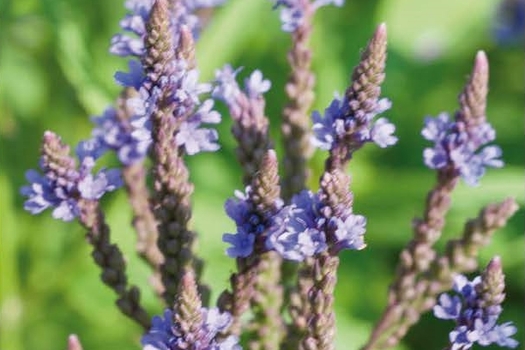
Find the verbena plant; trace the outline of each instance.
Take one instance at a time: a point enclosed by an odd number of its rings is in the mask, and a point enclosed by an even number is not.
[[[119,23],[126,33],[112,37],[111,53],[132,58],[128,72],[119,72],[114,76],[124,89],[115,105],[93,120],[95,125],[91,137],[75,146],[75,158],[56,133],[45,131],[41,148],[40,172],[32,170],[27,173],[29,184],[22,189],[26,210],[36,215],[50,207],[53,217],[64,221],[77,220],[86,230],[94,261],[102,270],[101,280],[117,293],[117,305],[121,312],[143,327],[143,349],[216,349],[279,349],[326,350],[335,348],[335,317],[333,306],[339,256],[343,250],[365,249],[366,217],[353,211],[354,198],[347,169],[356,152],[368,143],[384,148],[396,144],[395,125],[381,115],[391,107],[391,101],[381,96],[387,49],[387,26],[380,23],[367,45],[343,95],[336,97],[324,112],[311,111],[315,79],[311,67],[312,52],[309,46],[313,17],[320,7],[331,4],[342,7],[344,0],[274,0],[274,9],[280,9],[282,30],[291,34],[292,44],[288,57],[291,71],[285,91],[289,103],[282,112],[281,129],[283,155],[279,161],[270,135],[264,95],[272,85],[258,69],[249,74],[242,87],[235,80],[241,69],[227,65],[217,70],[214,82],[200,83],[194,44],[203,25],[197,11],[224,2],[215,0],[130,0],[125,3],[130,13]],[[477,52],[471,75],[460,95],[457,112],[426,118],[421,135],[431,144],[422,152],[425,165],[436,172],[436,183],[429,192],[420,218],[413,220],[413,237],[401,252],[395,276],[389,289],[387,306],[362,349],[382,349],[395,346],[424,313],[432,309],[436,317],[455,321],[446,349],[469,349],[474,344],[516,347],[515,328],[510,322],[498,323],[504,297],[504,278],[500,257],[494,257],[480,275],[471,281],[463,274],[479,270],[477,253],[518,209],[512,197],[484,207],[477,217],[466,222],[462,236],[448,242],[441,255],[434,247],[443,230],[453,191],[460,181],[476,187],[488,167],[502,168],[501,149],[492,143],[496,135],[485,114],[489,68],[485,53]],[[230,277],[230,289],[223,291],[217,301],[210,300],[210,290],[200,276],[204,262],[193,250],[196,234],[191,228],[193,186],[185,160],[190,155],[218,150],[218,132],[206,124],[219,124],[221,116],[214,108],[214,99],[226,105],[233,122],[232,132],[238,144],[235,153],[243,171],[243,188],[225,203],[226,214],[236,223],[236,232],[223,234],[223,241],[229,244],[226,254],[236,262],[236,270]],[[161,316],[151,317],[141,303],[139,287],[128,284],[124,255],[113,241],[99,201],[104,194],[124,187],[134,214],[133,225],[137,233],[137,253],[151,266],[151,284],[165,308]],[[327,154],[317,190],[307,188],[309,172],[307,165],[315,146]],[[96,162],[105,152],[116,152],[122,169],[98,169]],[[74,335],[69,338],[69,350],[81,349],[80,341]],[[455,294],[442,294],[452,288]]]

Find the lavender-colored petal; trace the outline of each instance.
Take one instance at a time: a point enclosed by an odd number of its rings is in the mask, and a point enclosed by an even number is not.
[[[62,220],[67,222],[72,220],[79,215],[79,211],[76,200],[62,200],[58,206],[56,206],[52,213],[53,218]]]
[[[385,118],[379,118],[375,123],[371,131],[371,138],[379,147],[384,148],[393,145],[398,141],[397,137],[393,135],[396,127]]]
[[[242,257],[246,257],[250,255],[253,251],[254,247],[255,237],[253,234],[248,234],[240,232],[236,234],[223,234],[223,242],[229,243],[233,246],[227,248],[226,252],[229,257],[233,258]]]
[[[114,77],[115,77],[116,82],[125,87],[133,87],[138,91],[142,85],[145,78],[145,74],[142,66],[140,62],[136,60],[130,60],[128,64],[129,72],[123,72],[119,71],[115,73]]]
[[[435,317],[442,319],[456,319],[459,317],[462,305],[461,300],[458,296],[451,296],[447,294],[441,294],[439,298],[439,302],[434,306],[433,311]]]
[[[270,81],[263,78],[261,71],[255,70],[250,76],[249,78],[245,80],[245,88],[249,97],[255,99],[259,97],[270,89],[271,85]]]
[[[141,57],[145,51],[143,41],[137,38],[131,38],[121,34],[117,34],[111,39],[110,52],[115,55],[123,57],[132,56]]]
[[[77,156],[82,163],[86,158],[90,158],[94,160],[99,158],[106,152],[107,148],[96,138],[89,139],[79,142],[75,150]]]
[[[452,125],[449,121],[449,115],[446,113],[441,113],[435,118],[430,117],[426,117],[424,123],[425,125],[421,132],[422,136],[427,140],[432,141],[440,141],[445,135]]]
[[[232,321],[231,315],[227,312],[220,312],[218,308],[211,308],[205,312],[206,319],[205,320],[205,325],[208,331],[213,333],[215,335],[216,333],[225,331],[228,328]]]

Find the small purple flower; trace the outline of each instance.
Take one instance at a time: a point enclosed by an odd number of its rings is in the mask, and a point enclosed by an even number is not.
[[[118,71],[115,75],[115,80],[121,85],[125,87],[132,87],[138,91],[144,82],[145,76],[144,70],[140,62],[136,60],[130,60],[128,64],[129,73],[123,72]]]
[[[281,6],[281,10],[280,17],[282,25],[282,30],[286,32],[293,32],[303,23],[306,11],[313,12],[322,6],[326,6],[331,4],[340,7],[344,4],[344,0],[272,0],[274,4],[273,8],[275,9]]]
[[[433,308],[434,314],[437,318],[456,321],[456,328],[450,332],[449,339],[452,346],[451,349],[470,349],[474,343],[485,346],[495,343],[501,346],[513,348],[517,347],[518,342],[510,337],[516,333],[516,328],[510,323],[505,323],[501,325],[496,324],[498,318],[502,310],[500,305],[494,305],[486,306],[482,289],[482,277],[478,276],[471,281],[462,275],[456,275],[454,278],[453,290],[459,295],[453,295],[443,294],[439,297],[438,302]]]
[[[120,26],[123,30],[132,35],[124,34],[116,34],[111,40],[110,52],[116,55],[125,57],[132,56],[139,58],[145,53],[144,43],[144,39],[146,35],[146,27],[154,0],[127,0],[125,6],[129,12],[120,22]],[[196,38],[202,26],[201,22],[198,16],[194,14],[198,9],[205,8],[214,7],[222,4],[225,0],[185,0],[179,2],[173,9],[173,13],[171,17],[173,20],[173,27],[174,31],[178,31],[181,25],[187,26]]]
[[[364,216],[352,214],[350,207],[338,216],[328,216],[324,213],[330,212],[320,200],[318,195],[306,190],[292,197],[291,204],[281,209],[273,219],[273,225],[270,229],[266,244],[268,249],[276,250],[284,259],[300,261],[329,249],[332,254],[336,254],[343,249],[361,250],[365,247],[363,237],[365,233],[366,220]]]
[[[141,341],[144,350],[182,350],[187,348],[188,344],[188,339],[182,339],[181,334],[185,335],[185,338],[191,338],[192,344],[192,349],[199,350],[241,350],[237,337],[230,336],[222,340],[217,340],[217,335],[227,329],[231,323],[231,315],[226,312],[222,313],[216,308],[209,309],[202,308],[203,323],[199,329],[186,330],[182,331],[181,326],[175,319],[172,311],[168,309],[165,310],[163,317],[157,316],[153,316],[151,329],[142,337]],[[185,334],[183,333],[191,332],[191,334]]]
[[[459,317],[461,308],[461,299],[457,296],[451,296],[447,294],[440,295],[438,304],[433,308],[434,316],[441,319],[456,319]]]
[[[125,4],[126,9],[130,11],[120,23],[121,28],[125,31],[129,32],[133,35],[131,36],[120,34],[115,35],[111,40],[110,53],[120,56],[130,56],[141,57],[144,53],[144,45],[143,40],[146,34],[146,24],[149,18],[149,14],[153,4],[153,0],[128,0]]]
[[[356,215],[348,213],[345,218],[335,218],[335,223],[336,227],[335,234],[336,242],[334,246],[336,253],[342,249],[362,250],[366,247],[363,237],[366,231],[366,218],[361,215]]]
[[[525,31],[525,1],[521,0],[502,0],[500,3],[496,11],[495,19],[493,25],[493,34],[497,43],[501,45],[509,45],[520,44],[523,38],[523,34]]]
[[[495,132],[489,123],[485,122],[476,126],[466,128],[463,121],[451,121],[447,113],[442,113],[436,118],[425,118],[425,126],[421,133],[424,138],[434,143],[433,148],[426,148],[423,152],[424,163],[431,169],[442,169],[448,166],[452,166],[468,185],[474,186],[478,184],[479,180],[484,174],[487,167],[493,167],[498,168],[504,166],[503,162],[500,158],[502,153],[498,146],[486,146],[487,143],[494,141],[495,137]]]
[[[241,93],[241,91],[236,80],[236,75],[243,69],[240,67],[235,70],[228,63],[221,69],[216,70],[215,75],[215,80],[216,84],[213,90],[212,95],[213,98],[222,100],[229,106],[235,102],[237,95]]]
[[[245,192],[235,191],[235,197],[227,200],[225,204],[225,210],[228,215],[236,224],[237,231],[235,234],[225,233],[222,240],[233,245],[227,249],[227,255],[233,258],[242,257],[246,257],[253,253],[255,249],[255,244],[256,238],[264,234],[268,228],[272,225],[273,215],[269,212],[260,212],[250,198],[252,194],[251,186],[247,186]],[[278,199],[275,203],[276,211],[282,207],[282,200]]]
[[[346,96],[342,98],[336,96],[322,116],[317,110],[312,113],[313,127],[313,136],[312,143],[317,147],[323,150],[330,150],[338,144],[343,143],[350,145],[352,152],[363,146],[366,142],[373,142],[382,148],[390,146],[397,142],[397,138],[393,134],[396,127],[385,118],[374,119],[377,115],[387,110],[391,107],[391,102],[387,99],[380,99],[376,102],[373,112],[367,113],[362,112],[354,114],[350,112],[348,100]]]
[[[245,80],[245,89],[249,98],[255,99],[265,93],[269,90],[271,86],[271,81],[264,79],[262,74],[260,70],[255,70],[250,76],[250,77]]]
[[[242,67],[235,70],[228,64],[215,72],[215,81],[216,85],[213,90],[212,95],[213,98],[221,100],[228,105],[229,108],[232,115],[240,115],[242,109],[248,108],[248,105],[259,105],[259,100],[263,94],[267,92],[271,86],[271,82],[268,80],[263,78],[261,71],[257,70],[253,71],[247,79],[245,79],[245,86],[244,91],[241,91],[235,77],[242,69]]]
[[[103,150],[112,150],[116,153],[121,163],[125,165],[129,165],[141,161],[145,158],[150,142],[150,135],[147,136],[148,139],[146,143],[140,138],[139,127],[134,126],[135,120],[138,116],[133,116],[129,119],[122,119],[117,116],[117,112],[113,107],[108,107],[101,116],[93,117],[92,120],[96,125],[92,132],[92,138],[98,142]]]

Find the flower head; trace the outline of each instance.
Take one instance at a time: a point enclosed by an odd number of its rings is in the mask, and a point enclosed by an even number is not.
[[[276,250],[284,259],[300,261],[329,249],[334,255],[343,249],[361,249],[365,247],[363,236],[365,232],[366,219],[362,216],[352,214],[349,209],[343,211],[341,215],[332,215],[326,206],[320,199],[318,194],[305,190],[293,197],[290,205],[284,207],[273,217],[273,225],[270,229],[266,243],[268,249]]]
[[[228,256],[233,258],[242,257],[246,257],[254,252],[256,239],[263,236],[269,227],[273,225],[273,214],[269,211],[263,212],[257,206],[251,198],[253,194],[251,186],[247,186],[244,193],[237,191],[234,198],[229,199],[225,204],[225,209],[229,217],[235,221],[237,229],[236,234],[231,234],[227,233],[223,235],[223,241],[232,245],[227,251]],[[279,198],[274,204],[276,211],[282,207],[282,202]]]
[[[71,221],[80,214],[78,203],[80,199],[98,200],[107,192],[112,191],[121,186],[122,182],[119,171],[115,169],[107,170],[103,169],[94,174],[92,173],[96,159],[101,153],[96,141],[80,142],[76,152],[81,165],[77,168],[75,159],[69,156],[69,147],[63,144],[57,135],[47,131],[44,136],[42,156],[40,162],[41,174],[34,170],[29,170],[25,175],[30,184],[21,188],[21,194],[27,197],[23,208],[33,214],[37,214],[48,208],[53,208],[53,217],[65,221]]]
[[[315,110],[312,115],[314,136],[313,141],[314,145],[324,150],[338,150],[342,165],[350,158],[354,152],[368,142],[373,142],[383,148],[393,145],[397,142],[397,137],[393,136],[396,127],[385,118],[375,119],[378,115],[391,108],[391,102],[385,98],[380,98],[381,84],[384,79],[384,71],[386,56],[386,40],[387,36],[385,24],[380,24],[376,30],[363,53],[360,62],[354,69],[350,86],[346,90],[344,97],[335,97],[323,115]]]
[[[510,322],[498,325],[496,323],[502,310],[500,304],[503,300],[503,276],[498,257],[491,261],[482,275],[475,278],[471,281],[462,275],[455,275],[453,289],[457,295],[442,294],[439,298],[438,303],[433,307],[434,314],[437,318],[454,320],[456,324],[454,330],[450,332],[449,339],[453,349],[468,349],[475,343],[485,346],[495,343],[501,346],[516,348],[519,342],[510,337],[516,333],[516,328]]]
[[[486,167],[494,167],[498,168],[503,166],[503,162],[500,158],[502,153],[501,149],[497,146],[486,146],[489,143],[495,140],[495,131],[488,122],[484,122],[478,125],[466,126],[464,121],[460,120],[451,121],[449,115],[445,113],[441,113],[437,118],[426,117],[425,122],[425,126],[421,133],[425,139],[434,143],[433,148],[426,148],[423,153],[425,164],[432,169],[442,169],[446,167],[450,167],[465,180],[466,183],[472,186],[477,185],[480,178],[484,175]]]
[[[186,334],[186,338],[191,337],[191,348],[197,350],[242,350],[238,343],[238,339],[234,336],[230,336],[222,340],[217,340],[217,335],[227,329],[231,322],[231,315],[226,312],[222,313],[216,308],[208,309],[203,307],[201,310],[203,321],[199,329],[191,330],[191,334]],[[163,317],[159,316],[153,317],[151,329],[142,337],[141,341],[144,350],[180,350],[187,349],[188,343],[188,339],[181,338],[181,324],[176,321],[173,312],[167,308],[164,313]]]
[[[274,0],[270,0],[274,2],[274,9],[281,7],[280,17],[282,25],[282,30],[286,32],[293,32],[304,23],[304,19],[308,12],[313,12],[322,6],[326,6],[332,4],[339,7],[343,6],[344,0]]]

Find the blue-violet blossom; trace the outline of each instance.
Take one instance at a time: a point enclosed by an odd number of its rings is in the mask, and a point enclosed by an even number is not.
[[[432,169],[441,169],[451,165],[465,181],[469,185],[474,186],[478,184],[480,178],[484,175],[486,167],[493,167],[498,168],[503,166],[503,162],[500,158],[502,154],[501,148],[495,145],[489,146],[484,145],[495,140],[495,131],[489,123],[485,122],[475,126],[471,126],[467,129],[464,122],[456,120],[452,121],[447,113],[442,113],[435,118],[427,117],[425,120],[425,125],[421,133],[425,139],[434,142],[433,148],[426,148],[423,154],[425,164]]]
[[[360,111],[354,114],[350,113],[349,102],[346,96],[342,98],[336,96],[329,106],[326,110],[323,117],[317,110],[312,113],[314,135],[313,140],[314,145],[323,150],[329,150],[341,142],[350,143],[353,151],[359,148],[367,142],[373,142],[382,148],[390,146],[397,142],[397,138],[393,134],[396,127],[385,118],[374,119],[377,115],[391,108],[391,102],[385,98],[380,99],[376,102],[373,112],[367,113]]]
[[[281,25],[281,29],[286,32],[293,32],[303,23],[306,11],[311,11],[313,12],[320,7],[332,4],[339,7],[344,4],[344,0],[313,0],[315,1],[307,0],[271,0],[274,4],[273,9],[282,6],[280,14]]]
[[[227,255],[233,258],[242,257],[246,257],[254,252],[256,238],[261,237],[265,232],[273,223],[273,213],[260,213],[250,198],[252,191],[251,186],[247,186],[245,192],[235,191],[235,197],[227,200],[225,204],[225,210],[228,215],[236,224],[237,231],[235,234],[225,233],[223,236],[223,241],[232,245],[231,247],[227,248]],[[279,210],[283,204],[282,200],[278,199],[275,203],[276,210]]]
[[[209,309],[202,308],[203,323],[201,328],[194,331],[194,334],[186,334],[184,340],[182,336],[181,325],[176,322],[172,311],[168,309],[165,310],[164,317],[157,316],[153,317],[151,329],[142,337],[141,342],[143,346],[143,350],[179,350],[188,349],[188,342],[191,342],[191,349],[198,350],[241,350],[237,337],[231,336],[219,341],[216,336],[227,329],[231,322],[231,315],[226,312],[222,313],[216,308]]]
[[[221,69],[217,69],[215,75],[215,86],[212,93],[213,98],[221,100],[226,103],[233,117],[234,116],[241,115],[241,110],[248,107],[243,105],[243,103],[248,103],[240,96],[243,94],[236,80],[236,75],[242,70],[242,66],[234,70],[228,63]],[[244,92],[249,101],[258,101],[261,97],[265,93],[271,88],[271,82],[268,80],[263,78],[262,72],[258,70],[254,70],[244,82]]]
[[[144,43],[144,39],[146,35],[146,27],[154,0],[127,0],[125,6],[130,12],[120,21],[120,25],[123,30],[132,35],[122,34],[116,34],[111,40],[110,53],[123,57],[132,56],[139,58],[145,53]],[[202,26],[200,19],[194,14],[198,9],[218,6],[226,1],[224,0],[183,0],[174,5],[172,17],[174,33],[178,33],[179,26],[184,25],[188,27],[196,39]],[[175,35],[173,39],[178,40],[178,35]]]
[[[482,297],[476,288],[482,281],[480,276],[475,277],[471,282],[464,276],[459,274],[454,277],[453,289],[458,295],[441,294],[438,300],[438,304],[434,306],[433,310],[434,314],[437,318],[448,320],[455,320],[456,326],[454,330],[449,334],[449,338],[452,345],[451,350],[466,349],[470,349],[474,343],[484,346],[495,344],[506,347],[515,348],[519,343],[510,337],[518,330],[509,322],[498,325],[496,323],[502,310],[500,305],[494,305],[487,307],[483,307]]]
[[[320,200],[318,195],[310,191],[304,190],[292,198],[290,205],[284,207],[273,219],[273,225],[270,229],[266,243],[268,249],[276,250],[284,259],[300,261],[329,249],[332,253],[336,253],[343,249],[350,249],[359,250],[365,247],[363,236],[365,232],[366,220],[363,216],[352,214],[349,210],[339,217],[324,214],[327,208]]]
[[[100,155],[100,147],[95,140],[80,142],[75,152],[80,161],[80,166],[76,169],[73,158],[70,167],[57,169],[57,165],[46,164],[42,158],[39,165],[44,175],[32,169],[26,172],[26,178],[30,184],[21,188],[21,194],[27,197],[23,208],[33,214],[37,214],[48,208],[53,208],[52,217],[65,221],[71,221],[80,214],[78,204],[80,199],[99,200],[105,193],[119,188],[122,184],[119,169],[103,169],[92,175],[96,160]]]

